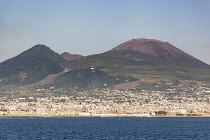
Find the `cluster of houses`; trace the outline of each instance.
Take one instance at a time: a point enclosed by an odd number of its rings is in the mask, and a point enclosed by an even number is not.
[[[4,97],[0,98],[0,116],[4,117],[8,116],[12,116],[49,117],[143,117],[166,116],[170,117],[177,116],[210,116],[210,89],[203,87],[192,88],[188,87],[181,87],[178,89],[168,89],[165,91],[144,91],[140,92],[129,90],[115,90],[105,89],[98,91],[98,90],[79,92],[73,96],[51,97],[41,97],[13,98],[6,98]]]

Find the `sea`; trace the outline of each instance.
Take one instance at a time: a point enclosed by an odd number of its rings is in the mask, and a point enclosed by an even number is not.
[[[210,118],[0,118],[0,139],[3,140],[210,140]]]

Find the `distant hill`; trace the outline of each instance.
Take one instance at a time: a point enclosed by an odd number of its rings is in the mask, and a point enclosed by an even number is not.
[[[73,54],[65,52],[60,55],[66,60],[72,60],[77,59],[81,57],[85,57],[84,56],[76,54]]]
[[[64,68],[60,66],[60,62],[61,63],[65,61],[60,55],[56,53],[46,46],[44,45],[35,45],[35,46],[15,57],[0,63],[0,78],[5,80],[1,80],[1,84],[10,83],[29,84],[37,82],[41,80],[50,74],[55,74],[60,72],[64,70]]]

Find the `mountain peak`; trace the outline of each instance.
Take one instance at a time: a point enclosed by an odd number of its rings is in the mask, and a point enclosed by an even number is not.
[[[137,38],[139,39],[133,39],[123,43],[114,48],[106,53],[121,57],[131,58],[152,59],[150,60],[158,59],[161,61],[177,64],[184,66],[189,65],[187,66],[194,67],[204,68],[208,67],[209,69],[209,65],[206,64],[197,59],[181,50],[178,48],[167,42],[164,42],[159,40],[142,38]]]
[[[130,50],[143,53],[143,54],[147,54],[153,56],[162,56],[164,53],[164,55],[169,54],[175,57],[179,56],[180,54],[184,55],[188,55],[189,56],[188,54],[179,49],[167,42],[163,42],[159,40],[151,39],[141,38],[137,38],[139,39],[133,39],[121,44],[110,51],[119,51]]]
[[[30,83],[37,82],[41,80],[47,76],[51,74],[59,73],[59,72],[63,71],[63,67],[60,66],[60,62],[61,63],[65,61],[60,55],[56,53],[48,47],[44,45],[40,44],[38,44],[16,56],[12,58],[1,63],[0,64],[0,78],[8,78],[12,76],[17,78],[20,73],[24,73],[28,75],[25,79],[24,83]]]
[[[34,46],[31,48],[35,47],[39,48],[37,47],[41,47],[50,48],[43,44],[38,44]]]
[[[66,52],[65,52],[60,55],[66,60],[72,60],[77,59],[84,56],[77,54],[73,54]]]
[[[38,44],[34,46],[29,49],[30,50],[34,51],[35,50],[50,50],[50,48],[45,45],[41,44]]]
[[[136,38],[138,39],[133,39],[129,41],[139,41],[143,42],[152,41],[163,42],[155,39],[151,39],[141,38]]]

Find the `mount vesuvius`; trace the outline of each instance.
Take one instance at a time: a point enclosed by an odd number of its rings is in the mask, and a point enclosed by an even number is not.
[[[210,81],[210,66],[188,54],[167,42],[163,42],[158,40],[152,39],[138,38],[140,39],[133,39],[123,43],[116,47],[104,53],[92,55],[84,57],[79,57],[76,59],[65,60],[61,55],[53,51],[45,45],[37,45],[15,57],[0,63],[0,85],[9,84],[34,84],[50,76],[56,75],[50,84],[55,84],[61,86],[65,83],[65,86],[68,85],[76,87],[89,87],[84,84],[93,83],[89,86],[102,85],[112,85],[107,83],[119,84],[120,83],[133,81],[142,76],[147,77],[165,78],[174,79],[183,79],[205,81]],[[78,82],[78,79],[82,79],[84,82]],[[109,82],[112,80],[117,80],[114,82]],[[122,81],[116,81],[120,79]],[[100,82],[100,84],[96,83]]]

